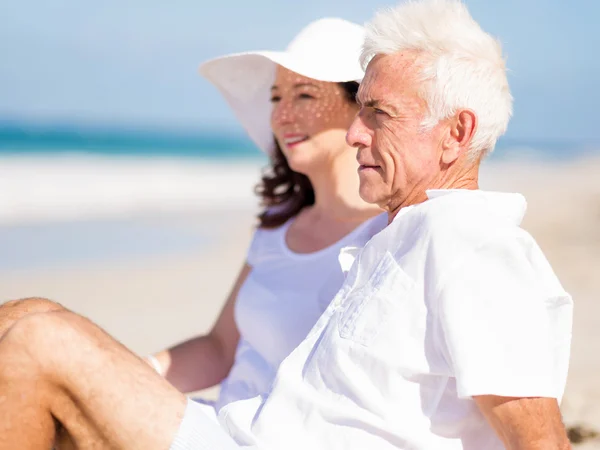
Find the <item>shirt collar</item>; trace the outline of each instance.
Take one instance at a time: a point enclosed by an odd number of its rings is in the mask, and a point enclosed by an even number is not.
[[[479,190],[459,189],[433,189],[425,191],[429,200],[437,199],[452,195],[463,195],[465,199],[481,198],[485,199],[486,203],[498,214],[513,222],[515,225],[519,225],[523,219],[527,207],[527,203],[523,195],[516,193],[509,193]]]

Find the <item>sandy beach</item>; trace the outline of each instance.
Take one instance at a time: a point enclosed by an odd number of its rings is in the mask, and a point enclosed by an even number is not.
[[[218,313],[242,262],[251,234],[255,209],[249,202],[246,208],[237,206],[234,210],[219,209],[155,216],[147,214],[133,219],[140,223],[165,223],[175,231],[201,230],[206,243],[169,254],[47,268],[24,268],[0,270],[0,301],[28,296],[45,296],[59,301],[68,307],[92,319],[133,350],[141,355],[154,351],[208,329]],[[574,332],[569,380],[562,407],[566,423],[600,431],[600,327],[597,323],[600,313],[600,175],[600,158],[567,163],[511,162],[495,162],[484,165],[480,186],[485,189],[520,192],[526,196],[529,206],[523,226],[537,239],[566,289],[573,295],[575,302]],[[577,448],[587,449],[600,448],[600,440],[590,439]],[[206,395],[215,395],[213,390]]]

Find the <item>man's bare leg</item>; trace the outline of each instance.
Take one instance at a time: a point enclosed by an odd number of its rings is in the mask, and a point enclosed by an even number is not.
[[[28,298],[24,299],[16,300],[6,302],[0,305],[0,337],[2,337],[6,332],[15,322],[24,317],[31,314],[50,312],[54,311],[65,310],[63,306],[59,304],[43,298]]]
[[[186,398],[158,375],[144,362],[88,320],[61,308],[53,311],[28,314],[15,321],[0,339],[0,446],[0,450],[50,448],[56,437],[55,425],[60,424],[64,430],[61,438],[80,449],[94,448],[167,450],[178,428],[186,406]],[[0,313],[0,330],[3,325]]]

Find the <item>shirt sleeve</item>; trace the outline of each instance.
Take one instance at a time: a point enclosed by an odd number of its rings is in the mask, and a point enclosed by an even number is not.
[[[552,323],[560,304],[548,298],[548,293],[530,260],[527,252],[517,238],[508,236],[497,238],[469,254],[453,270],[440,291],[437,304],[441,331],[443,351],[455,377],[458,396],[462,398],[480,395],[494,395],[512,397],[560,397],[561,392],[559,368],[556,363],[556,350]]]

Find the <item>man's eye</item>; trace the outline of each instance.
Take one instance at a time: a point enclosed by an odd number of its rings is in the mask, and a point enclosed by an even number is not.
[[[280,101],[281,99],[281,97],[279,96],[273,96],[270,98],[270,102],[272,103],[276,103]]]
[[[376,108],[374,108],[374,110],[375,114],[379,114],[377,115],[383,114],[387,114],[386,112],[380,109]]]
[[[307,93],[301,93],[300,95],[299,93],[299,98],[306,99],[314,99],[315,97]]]

